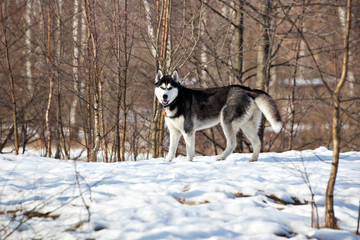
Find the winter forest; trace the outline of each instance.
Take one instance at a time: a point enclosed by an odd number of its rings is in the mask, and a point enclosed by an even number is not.
[[[7,211],[0,211],[0,220],[7,219],[1,230],[5,237],[41,236],[56,239],[66,232],[72,239],[99,236],[108,231],[114,239],[149,239],[174,237],[178,239],[199,239],[218,235],[220,239],[242,239],[242,233],[255,239],[275,239],[279,236],[330,239],[356,239],[353,229],[357,218],[357,235],[359,230],[359,220],[357,216],[359,196],[358,169],[360,142],[360,84],[359,75],[360,7],[360,0],[183,0],[0,0],[0,161],[4,162],[0,171],[4,178],[0,193],[0,207],[8,206]],[[213,163],[210,158],[202,157],[220,154],[227,147],[224,134],[219,126],[196,132],[196,154],[201,161],[196,168],[177,160],[174,165],[162,165],[161,159],[168,151],[169,135],[165,125],[161,106],[154,95],[154,79],[158,68],[168,75],[176,68],[179,72],[181,85],[191,88],[203,88],[239,84],[269,93],[275,100],[282,118],[283,130],[275,135],[267,121],[263,121],[259,133],[262,143],[263,160],[252,164],[242,159],[252,152],[251,144],[240,131],[237,135],[237,152],[222,163]],[[215,215],[223,225],[216,229],[205,229],[196,221],[200,230],[194,232],[188,219],[200,217],[208,226]],[[311,228],[319,228],[319,214],[326,217],[323,227],[345,229],[347,233],[322,232],[308,233],[310,227],[307,223],[311,211]],[[335,207],[343,221],[338,222],[334,215],[334,190],[339,161],[346,162],[340,171],[338,195]],[[135,221],[144,230],[136,231],[111,224],[120,220],[119,216],[129,217],[123,221]],[[234,207],[240,212],[251,207],[243,216],[253,216],[259,209],[264,209],[259,220],[257,215],[240,224],[238,216],[233,214]],[[124,213],[113,215],[118,209],[109,209],[108,198],[115,202]],[[186,155],[185,143],[181,138],[176,156]],[[48,192],[33,196],[31,191],[42,192],[42,184],[52,182]],[[54,232],[50,233],[43,226],[47,218],[52,218]],[[176,226],[183,220],[184,232],[178,232],[178,228],[164,230],[163,226]],[[175,215],[173,209],[179,210],[179,204],[196,205],[191,211],[185,206]],[[31,206],[39,202],[31,211],[26,211],[26,193]],[[48,208],[52,209],[44,215],[28,216]],[[233,199],[247,198],[244,207]],[[136,213],[145,208],[150,217],[146,220],[146,215]],[[26,223],[37,217],[43,220],[32,222],[27,229]],[[257,230],[253,232],[245,224],[254,224]],[[290,165],[284,174],[282,162]],[[60,189],[63,179],[69,188]],[[257,235],[263,223],[265,233]],[[84,217],[88,219],[76,224],[77,219]],[[267,224],[278,216],[275,225]],[[59,171],[54,165],[62,167],[68,171]],[[126,213],[130,205],[136,210]],[[107,187],[98,189],[99,185],[107,183]],[[34,235],[26,234],[33,228]],[[21,181],[11,185],[8,181]],[[274,207],[280,202],[284,207]],[[38,156],[31,159],[24,155]],[[64,218],[72,212],[72,218]],[[139,195],[138,186],[144,194]],[[104,209],[110,213],[102,215]],[[236,169],[239,165],[248,167]],[[93,171],[95,165],[99,172]]]
[[[264,152],[272,151],[299,150],[324,146],[332,150],[332,121],[333,97],[336,86],[340,81],[343,65],[346,24],[346,1],[300,1],[212,1],[190,0],[183,1],[157,0],[122,1],[73,0],[39,1],[35,0],[11,1],[3,0],[1,4],[0,135],[0,152],[22,153],[36,150],[40,155],[64,159],[82,159],[107,162],[146,159],[164,155],[167,150],[168,134],[165,128],[161,108],[154,98],[153,87],[156,68],[168,73],[174,69],[179,69],[182,84],[188,87],[208,87],[238,84],[264,90],[275,98],[285,127],[279,137],[267,130],[268,122],[264,127],[262,139]],[[352,7],[347,78],[339,95],[339,128],[341,132],[341,149],[345,151],[360,148],[360,117],[359,82],[356,77],[360,71],[356,63],[359,59],[358,45],[359,33],[359,3],[355,0]],[[214,155],[223,150],[225,143],[223,133],[217,127],[198,133],[196,153],[200,155]],[[239,134],[237,152],[252,152],[246,138]],[[179,154],[184,154],[184,144],[180,144]]]

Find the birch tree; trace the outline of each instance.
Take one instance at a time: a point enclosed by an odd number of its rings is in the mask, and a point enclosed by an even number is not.
[[[47,104],[45,116],[46,128],[46,136],[47,140],[46,145],[47,153],[47,157],[51,157],[52,151],[51,152],[52,142],[52,135],[50,119],[50,113],[52,102],[54,91],[54,83],[52,74],[51,61],[51,8],[51,0],[49,0],[47,4],[47,49],[46,58],[47,70],[49,85],[48,101]]]
[[[344,40],[343,60],[342,67],[342,71],[340,79],[336,86],[335,90],[332,93],[332,102],[333,106],[332,121],[332,132],[333,152],[332,165],[330,177],[328,183],[326,192],[325,207],[325,213],[326,227],[335,229],[337,228],[337,224],[335,216],[333,199],[334,197],[334,191],[335,185],[339,162],[340,146],[341,135],[340,134],[341,127],[340,108],[340,103],[341,91],[347,78],[348,71],[349,55],[349,41],[351,25],[351,20],[352,0],[347,0],[346,15],[346,24]]]
[[[113,26],[114,44],[115,58],[117,62],[116,67],[116,81],[117,85],[116,102],[116,116],[115,139],[115,143],[116,147],[114,157],[114,161],[122,161],[121,148],[121,136],[120,132],[121,128],[120,124],[121,118],[120,116],[121,112],[121,100],[122,96],[121,79],[121,72],[122,66],[121,61],[121,37],[120,32],[121,34],[120,28],[121,24],[120,19],[120,4],[118,0],[113,0]]]
[[[160,58],[155,59],[157,68],[162,69],[165,74],[168,74],[171,59],[170,54],[169,40],[170,30],[170,18],[171,4],[171,0],[163,0],[161,10],[158,8],[157,12],[161,15],[157,15],[158,25],[157,31],[160,32],[161,30],[161,41],[158,47],[158,39],[160,36],[160,34],[156,33],[156,49],[160,52],[156,54]],[[164,121],[164,117],[161,113],[161,106],[154,95],[153,102],[153,110],[152,131],[152,135],[151,139],[152,143],[152,157],[159,157],[161,153],[163,133]],[[160,6],[157,4],[158,7]]]
[[[32,72],[31,51],[32,45],[31,41],[32,37],[32,30],[31,32],[33,20],[32,22],[32,20],[33,2],[32,0],[28,0],[26,6],[25,16],[25,20],[27,24],[26,26],[25,37],[25,46],[26,46],[24,54],[26,57],[25,71],[28,89],[29,93],[33,96],[34,88],[33,90]]]
[[[244,28],[243,21],[244,23],[243,8],[243,0],[237,0],[234,5],[235,5],[235,20],[234,25],[235,23],[234,44],[235,57],[234,62],[234,73],[236,80],[236,84],[241,84],[243,83],[242,79],[243,71],[243,51],[244,37],[243,39],[244,33]],[[237,134],[236,139],[237,145],[235,151],[236,152],[243,152],[242,144],[244,140],[243,134],[240,130]]]
[[[93,106],[88,105],[89,114],[92,107],[94,114],[94,129],[95,137],[93,146],[90,147],[88,157],[90,161],[96,161],[98,152],[101,146],[101,131],[100,106],[101,98],[100,94],[101,88],[100,74],[98,54],[98,40],[96,24],[95,13],[95,0],[85,0],[83,3],[83,7],[84,15],[86,22],[88,34],[87,41],[87,50],[89,54],[89,60],[91,60],[88,71],[88,88],[93,84],[94,90]],[[89,119],[89,125],[91,125],[91,119]],[[90,88],[88,91],[90,97]],[[91,138],[89,136],[89,141]]]
[[[345,36],[347,27],[346,25],[347,21],[346,14],[347,12],[346,7],[340,6],[336,9],[338,9],[338,14],[340,23],[342,27],[342,32]],[[349,82],[350,94],[351,97],[355,97],[355,79],[353,71],[349,69],[348,71],[347,80]],[[349,50],[349,63],[352,63],[353,61],[353,55],[350,49]]]
[[[235,3],[235,12],[236,10],[235,19],[235,23],[234,44],[235,48],[234,50],[236,54],[235,55],[234,67],[235,75],[237,82],[235,83],[239,84],[242,84],[243,61],[243,47],[244,41],[243,37],[244,33],[243,23],[244,19],[243,12],[243,0],[237,0]]]
[[[125,160],[125,154],[126,150],[125,145],[126,140],[127,120],[128,109],[127,108],[127,90],[128,72],[130,56],[130,50],[128,47],[128,0],[125,0],[124,5],[124,35],[123,39],[124,53],[124,65],[123,72],[122,99],[123,121],[123,126],[122,137],[121,141],[122,155],[121,157],[124,162]]]
[[[256,88],[266,92],[268,91],[270,76],[270,61],[269,57],[270,57],[269,51],[270,45],[270,39],[269,35],[270,29],[270,20],[271,4],[271,0],[261,0],[259,3],[259,29],[260,35],[259,40],[256,47],[257,53],[257,59],[256,82]],[[264,128],[265,122],[265,118],[262,118],[261,125],[259,132],[261,142],[262,142],[261,146],[263,147]]]
[[[70,142],[72,138],[77,138],[78,134],[78,129],[76,125],[77,123],[77,108],[79,104],[79,97],[77,97],[81,95],[80,89],[81,89],[80,85],[79,72],[80,58],[81,48],[80,50],[81,42],[81,33],[82,35],[81,27],[78,27],[82,25],[81,22],[82,17],[81,10],[81,4],[80,0],[74,0],[74,8],[72,23],[73,50],[72,68],[73,80],[73,85],[74,91],[77,95],[74,96],[70,110],[70,127],[71,125]]]

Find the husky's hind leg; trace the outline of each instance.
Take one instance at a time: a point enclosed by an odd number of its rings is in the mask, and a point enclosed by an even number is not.
[[[225,160],[234,150],[236,146],[236,137],[237,129],[234,128],[233,123],[226,124],[223,120],[221,123],[221,124],[224,134],[226,138],[226,148],[221,155],[216,156],[216,161]]]
[[[245,126],[241,128],[243,132],[248,139],[250,141],[253,148],[253,153],[252,157],[250,161],[257,161],[257,159],[258,159],[261,147],[261,142],[257,133],[254,128],[248,128],[248,126]],[[248,125],[247,123],[246,125]]]
[[[259,126],[260,128],[261,116],[262,116],[260,111],[255,111],[251,119],[247,122],[242,125],[241,128],[243,132],[248,139],[251,143],[253,149],[253,153],[252,157],[250,161],[257,161],[261,148],[261,142],[259,137],[258,134]]]

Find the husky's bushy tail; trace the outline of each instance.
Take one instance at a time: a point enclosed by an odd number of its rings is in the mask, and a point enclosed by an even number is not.
[[[264,93],[258,95],[255,99],[255,101],[260,110],[264,115],[265,117],[270,123],[274,131],[278,134],[281,130],[283,126],[281,120],[280,114],[274,101],[271,96],[270,96],[264,92]]]

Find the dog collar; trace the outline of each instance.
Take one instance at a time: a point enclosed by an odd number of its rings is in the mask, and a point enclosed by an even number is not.
[[[160,102],[163,107],[164,108],[165,108],[171,105],[173,103],[169,103],[165,105],[164,104]]]

